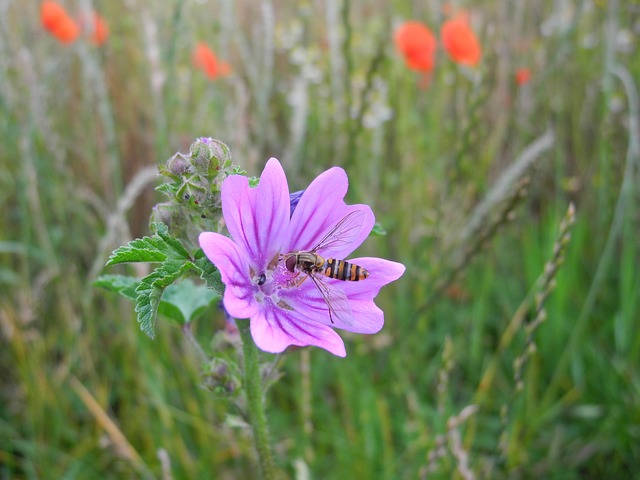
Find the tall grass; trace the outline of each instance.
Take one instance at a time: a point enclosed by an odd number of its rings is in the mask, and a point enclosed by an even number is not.
[[[110,41],[98,49],[82,41],[62,47],[41,29],[37,2],[0,1],[0,339],[0,478],[250,478],[255,470],[249,430],[233,403],[201,387],[203,367],[179,328],[161,321],[155,342],[139,333],[132,306],[93,288],[91,283],[112,248],[146,232],[150,207],[158,201],[148,171],[199,136],[213,136],[230,144],[236,161],[255,176],[270,155],[283,159],[293,189],[303,189],[316,174],[332,165],[343,165],[350,177],[349,201],[370,203],[388,235],[367,240],[362,252],[404,262],[408,273],[377,297],[387,320],[382,333],[371,337],[347,336],[347,359],[338,359],[316,349],[285,353],[279,364],[283,375],[268,392],[268,411],[277,462],[287,477],[314,478],[633,478],[640,463],[640,364],[638,247],[639,111],[638,10],[622,2],[521,2],[495,1],[468,5],[485,53],[478,69],[459,68],[441,52],[428,86],[393,52],[393,29],[401,20],[418,18],[437,30],[444,17],[437,2],[251,2],[93,3],[110,23]],[[233,64],[234,75],[212,82],[190,65],[191,48],[203,39]],[[225,322],[216,309],[199,321],[194,332],[211,355],[219,351],[220,340],[210,340]],[[576,212],[561,262],[554,261],[561,224],[572,201]],[[532,68],[532,82],[519,88],[512,77],[519,66]],[[527,147],[547,139],[533,157],[526,157]],[[91,8],[91,2],[65,3],[70,10]]]

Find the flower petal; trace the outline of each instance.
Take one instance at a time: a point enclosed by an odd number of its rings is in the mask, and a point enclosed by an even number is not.
[[[358,300],[348,299],[348,306],[351,317],[351,322],[344,321],[345,315],[329,315],[329,306],[312,281],[305,282],[294,290],[281,295],[284,301],[294,309],[297,315],[304,317],[307,323],[319,323],[327,326],[357,333],[371,334],[376,333],[381,329],[384,323],[384,314],[375,304],[372,299]],[[342,289],[347,282],[328,279],[320,281],[331,284],[333,288]],[[338,307],[333,303],[334,312]]]
[[[244,252],[253,266],[262,274],[270,262],[281,250],[286,238],[290,210],[289,201],[289,192],[285,174],[278,160],[272,157],[266,164],[257,187],[250,188],[246,177],[239,175],[230,176],[224,181],[221,192],[223,215],[228,229],[234,241]]]
[[[253,317],[260,308],[254,298],[254,286],[251,281],[250,274],[250,266],[243,252],[232,240],[225,236],[210,232],[202,232],[199,237],[199,243],[205,254],[221,273],[222,280],[226,287],[223,300],[225,308],[232,317],[239,319]]]
[[[285,310],[267,301],[257,315],[252,318],[250,324],[252,336],[258,347],[265,351],[273,353],[280,353],[287,347],[291,345],[302,346],[316,346],[327,350],[337,356],[346,357],[346,352],[343,341],[337,333],[330,328],[320,324],[312,324],[306,323],[304,318],[291,311]]]
[[[369,272],[369,276],[365,280],[354,282],[344,282],[342,289],[350,300],[370,300],[376,297],[382,287],[400,278],[404,273],[406,268],[403,264],[380,258],[374,257],[363,257],[350,259],[349,262],[364,268]]]
[[[327,303],[312,281],[305,281],[297,287],[280,293],[283,300],[294,309],[297,314],[306,317],[306,322],[315,322],[335,328],[358,333],[370,334],[378,332],[384,324],[384,315],[382,311],[373,301],[383,286],[399,278],[405,271],[404,265],[383,259],[371,257],[349,259],[349,262],[365,268],[369,271],[369,277],[360,281],[344,281],[318,276],[319,281],[329,284],[332,288],[341,290],[348,300],[350,310],[352,317],[352,323],[342,322],[340,316],[335,316],[330,317]]]
[[[361,210],[365,213],[361,220],[360,229],[347,241],[332,245],[320,252],[324,256],[343,259],[356,249],[368,236],[375,222],[375,218],[369,206],[365,205],[346,205],[344,199],[348,186],[348,180],[345,171],[338,167],[333,167],[320,175],[311,183],[302,196],[291,218],[288,240],[283,249],[284,254],[295,251],[310,251],[350,212]]]

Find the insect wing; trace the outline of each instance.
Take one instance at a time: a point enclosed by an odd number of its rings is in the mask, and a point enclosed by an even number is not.
[[[365,211],[361,210],[357,210],[351,212],[342,218],[311,250],[312,252],[321,251],[329,247],[339,248],[344,246],[353,242],[361,230],[365,217]]]
[[[349,326],[353,325],[353,316],[349,301],[346,295],[343,291],[327,282],[320,276],[310,273],[309,276],[317,288],[329,310],[329,316],[332,323],[338,323],[337,326],[344,325]]]

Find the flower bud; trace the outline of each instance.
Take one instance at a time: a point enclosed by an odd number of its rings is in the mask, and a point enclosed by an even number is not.
[[[161,203],[154,206],[151,214],[150,223],[163,223],[170,228],[173,222],[176,212],[176,208],[170,204],[172,203],[167,202]]]
[[[214,393],[221,395],[232,395],[237,391],[241,384],[237,369],[232,366],[227,359],[219,358],[213,358],[205,367],[203,386]]]
[[[208,137],[201,137],[194,142],[190,148],[190,152],[191,162],[198,174],[210,176],[209,180],[216,176],[218,171],[230,165],[231,163],[231,152],[228,146],[221,141]]]
[[[172,174],[177,176],[181,176],[186,174],[190,172],[191,168],[189,161],[189,158],[179,152],[170,158],[167,162],[166,166],[168,171]]]

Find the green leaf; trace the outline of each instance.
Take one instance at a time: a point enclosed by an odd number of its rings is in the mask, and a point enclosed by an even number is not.
[[[168,226],[162,223],[157,222],[153,222],[150,227],[155,231],[157,236],[161,238],[169,248],[169,258],[191,259],[189,253],[182,244],[181,241],[171,236],[168,231]]]
[[[138,262],[163,262],[169,259],[174,260],[190,260],[190,256],[180,241],[170,236],[166,225],[159,223],[154,223],[151,227],[156,229],[156,235],[149,237],[145,237],[131,241],[125,246],[120,247],[113,252],[106,263],[107,266],[123,263]]]
[[[186,272],[194,267],[193,262],[174,262],[168,261],[156,269],[150,274],[142,279],[135,291],[137,295],[135,302],[135,309],[141,330],[151,338],[155,337],[154,328],[160,302],[165,289]]]
[[[387,232],[382,225],[377,222],[376,222],[371,232],[372,235],[381,236],[383,236],[387,234]]]
[[[168,226],[162,223],[151,223],[151,229],[156,233],[152,236],[134,240],[127,245],[114,251],[106,265],[130,262],[155,262],[162,263],[155,270],[138,282],[128,277],[114,275],[102,277],[96,281],[96,285],[118,293],[135,301],[135,309],[141,330],[154,339],[155,318],[160,313],[181,324],[191,321],[203,312],[224,290],[219,271],[205,256],[201,249],[196,253],[195,259],[191,257],[180,241],[168,234]],[[209,291],[203,286],[197,286],[188,280],[169,289],[172,284],[186,275],[191,270],[196,270],[214,292]]]
[[[249,186],[253,188],[257,186],[259,183],[260,178],[258,177],[248,177]]]
[[[192,281],[188,279],[171,285],[165,290],[158,312],[178,321],[182,324],[192,322],[210,308],[212,303],[216,302],[220,297],[217,293],[203,285],[197,285]],[[169,312],[172,309],[177,312]]]
[[[212,289],[220,295],[224,294],[224,285],[222,282],[219,270],[210,262],[201,249],[199,249],[195,255],[195,265],[200,272],[200,277],[205,281],[208,288]]]
[[[104,275],[94,280],[93,285],[121,295],[135,302],[137,295],[135,291],[140,282],[140,281],[133,277],[121,275]]]
[[[203,285],[198,285],[188,279],[179,283],[170,285],[165,289],[158,306],[157,313],[166,317],[182,325],[195,320],[212,306],[210,305],[221,297]],[[141,282],[133,277],[118,275],[104,275],[94,281],[95,286],[117,293],[135,302],[138,295],[135,291]]]
[[[163,183],[161,184],[155,188],[155,190],[169,196],[169,198],[173,199],[175,195],[176,188],[174,184],[167,183]]]

